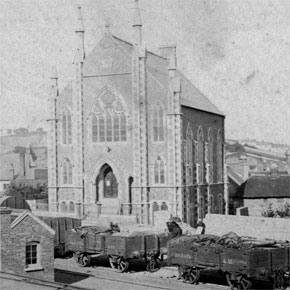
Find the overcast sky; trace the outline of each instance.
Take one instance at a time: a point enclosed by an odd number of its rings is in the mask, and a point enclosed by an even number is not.
[[[207,97],[226,114],[226,138],[254,138],[261,140],[290,144],[290,0],[139,0],[143,23],[144,40],[148,50],[157,51],[159,45],[173,43],[177,44],[178,66]],[[46,126],[49,75],[52,65],[57,67],[60,79],[60,85],[62,89],[73,76],[72,62],[74,57],[76,42],[74,31],[77,15],[77,6],[81,4],[86,31],[85,36],[86,53],[90,52],[104,33],[105,18],[111,18],[111,32],[127,41],[132,41],[132,26],[133,0],[0,0],[1,22],[0,33],[1,59],[1,128],[27,127],[33,129]]]

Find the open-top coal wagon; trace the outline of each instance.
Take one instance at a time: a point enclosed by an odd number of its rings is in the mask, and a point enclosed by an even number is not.
[[[289,269],[290,265],[289,261],[290,247],[271,242],[267,246],[267,241],[261,244],[265,246],[255,246],[258,244],[253,240],[242,243],[241,239],[236,239],[234,243],[224,243],[225,240],[214,236],[200,235],[194,236],[183,236],[172,240],[168,242],[168,260],[169,264],[178,266],[179,273],[184,282],[193,284],[198,283],[201,270],[208,269],[214,269],[225,275],[227,281],[231,289],[237,289],[246,290],[250,289],[253,280],[267,281],[271,282],[275,290],[281,290],[286,288],[289,283]]]
[[[147,235],[138,234],[131,236],[122,235],[118,235],[114,234],[106,238],[106,249],[105,251],[109,258],[110,263],[111,267],[115,269],[119,272],[125,272],[129,266],[130,260],[135,259],[144,259],[146,266],[146,270],[152,272],[156,271],[160,268],[163,258],[163,254],[167,251],[166,246],[167,242],[171,237],[170,235],[162,234],[145,234]]]
[[[131,235],[123,233],[116,233],[116,230],[107,230],[94,227],[74,229],[66,232],[65,237],[66,250],[74,253],[75,258],[79,265],[84,266],[90,266],[92,257],[103,255],[107,255],[111,266],[113,268],[119,272],[123,272],[127,271],[131,259],[144,259],[146,263],[146,269],[152,272],[157,270],[160,268],[163,255],[167,249],[166,245],[168,240],[170,239],[170,235],[162,235],[138,233]]]
[[[55,231],[54,246],[55,244],[55,257],[62,257],[66,255],[67,253],[65,245],[65,232],[70,230],[81,226],[81,219],[76,218],[62,217],[55,217],[43,216],[45,217],[40,216],[39,218],[43,221]]]

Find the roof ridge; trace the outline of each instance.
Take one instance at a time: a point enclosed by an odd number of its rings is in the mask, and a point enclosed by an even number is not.
[[[11,224],[11,229],[13,228],[27,216],[29,216],[37,222],[42,226],[48,231],[52,233],[54,236],[55,232],[55,231],[40,219],[31,212],[28,210],[26,210],[14,220]]]

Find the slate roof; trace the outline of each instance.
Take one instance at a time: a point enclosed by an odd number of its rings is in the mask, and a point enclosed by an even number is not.
[[[243,183],[243,179],[240,174],[229,166],[227,166],[227,171],[228,177],[232,179],[237,185],[241,185]]]
[[[244,198],[254,199],[267,198],[290,198],[290,175],[286,172],[279,172],[276,176],[269,173],[263,173],[254,175],[250,177],[247,181],[245,185],[244,192]]]
[[[204,95],[199,91],[178,69],[176,73],[181,79],[181,105],[216,114],[223,116],[225,115]],[[149,51],[147,53],[147,67],[148,75],[152,77],[160,86],[167,90],[168,86],[168,61],[163,57]],[[113,41],[114,45],[117,45],[124,53],[124,60],[123,71],[131,71],[131,61],[133,49],[133,45],[132,44],[117,37],[108,33],[106,33],[103,38],[109,37]],[[93,69],[94,64],[98,62],[97,59],[98,58],[97,54],[101,49],[97,46],[92,51],[84,61],[84,75],[90,75]],[[103,42],[101,38],[99,45]]]

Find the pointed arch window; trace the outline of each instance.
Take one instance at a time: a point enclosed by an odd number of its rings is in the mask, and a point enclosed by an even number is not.
[[[63,184],[69,185],[72,184],[72,165],[70,161],[68,160],[70,159],[65,159],[62,166],[62,170]]]
[[[207,177],[207,181],[209,184],[213,183],[213,133],[211,128],[209,128],[208,135],[207,151],[206,158]]]
[[[165,169],[163,160],[159,157],[158,157],[156,161],[154,163],[154,183],[157,184],[164,184],[165,182]]]
[[[222,193],[219,193],[218,196],[218,212],[219,214],[223,214],[224,202]]]
[[[164,113],[163,109],[161,105],[158,105],[153,108],[153,140],[156,142],[160,141],[164,141]]]
[[[217,136],[217,181],[219,182],[223,182],[223,144],[222,139],[221,130],[219,130]]]
[[[210,213],[214,213],[214,197],[211,193],[209,196],[209,207],[208,212]]]
[[[205,214],[205,206],[204,197],[200,197],[199,202],[199,218],[202,219],[204,218]]]
[[[62,113],[62,138],[63,144],[68,144],[68,145],[72,143],[72,125],[71,112],[66,108]]]
[[[194,161],[193,152],[193,145],[194,141],[193,138],[193,134],[192,130],[190,126],[188,126],[187,131],[186,150],[186,160],[187,178],[188,184],[192,184],[193,182],[193,165]]]
[[[197,141],[197,173],[197,179],[199,184],[203,184],[204,182],[204,139],[203,130],[201,126],[200,126],[198,130]]]

